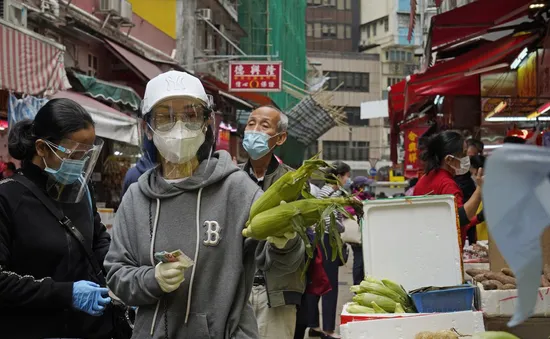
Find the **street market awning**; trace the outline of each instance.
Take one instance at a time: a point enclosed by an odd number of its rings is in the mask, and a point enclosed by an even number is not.
[[[451,43],[457,43],[484,34],[490,29],[496,26],[501,25],[528,14],[529,8],[530,0],[508,0],[504,1],[494,0],[478,0],[465,5],[432,17],[430,29],[431,49],[435,50]]]
[[[478,48],[461,55],[451,60],[439,63],[431,67],[427,71],[412,78],[406,83],[405,112],[413,102],[417,101],[416,96],[435,95],[479,95],[479,74],[495,71],[509,70],[512,60],[517,57],[520,52],[539,38],[539,34],[527,33],[520,33],[508,36],[495,41],[489,42]]]
[[[164,72],[154,63],[141,56],[138,55],[115,43],[109,40],[105,40],[107,48],[117,56],[124,63],[138,74],[142,76],[143,80],[148,81]]]
[[[82,86],[85,94],[94,98],[128,106],[136,111],[140,109],[141,99],[137,93],[132,88],[122,85],[100,80],[93,77],[77,73],[72,73]]]
[[[81,93],[69,91],[61,91],[52,96],[52,98],[65,98],[73,100],[83,106],[92,117],[95,123],[96,134],[101,137],[110,139],[134,145],[139,145],[139,138],[138,123],[137,119],[128,116],[100,102]]]
[[[219,90],[219,94],[231,100],[241,104],[245,107],[253,109],[254,107],[254,106],[246,101],[243,100],[230,94],[223,91]]]
[[[26,29],[0,20],[0,89],[6,90],[18,93],[33,95],[48,95],[71,87],[67,79],[64,66],[64,47]]]

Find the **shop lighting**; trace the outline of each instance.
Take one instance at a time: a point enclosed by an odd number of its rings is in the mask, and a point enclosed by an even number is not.
[[[537,119],[530,118],[526,117],[491,117],[484,120],[487,122],[536,122]],[[538,120],[541,121],[550,121],[550,117],[539,117]]]
[[[501,112],[508,106],[507,103],[508,102],[502,101],[494,108],[494,110],[489,113],[486,117],[485,120],[486,120]]]
[[[546,4],[542,3],[534,3],[529,6],[529,9],[538,9],[546,7]]]
[[[115,151],[114,154],[116,156],[122,156],[123,154],[123,153],[119,151]]]
[[[524,48],[512,63],[510,66],[511,71],[512,70],[516,70],[527,56],[528,54],[528,49],[526,48]]]
[[[497,144],[499,145],[485,145],[484,148],[486,150],[490,150],[500,148],[504,146],[501,144]]]
[[[444,98],[444,96],[436,95],[435,99],[434,100],[434,105],[439,105],[443,104]]]
[[[532,119],[534,119],[544,114],[550,110],[550,103],[546,103],[537,109],[538,110],[534,112],[527,116],[527,118]]]

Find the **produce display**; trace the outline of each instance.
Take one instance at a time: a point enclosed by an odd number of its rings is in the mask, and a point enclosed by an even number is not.
[[[416,334],[415,339],[457,339],[461,338],[480,339],[521,339],[513,335],[505,332],[484,332],[473,335],[464,335],[459,333],[454,329],[435,332],[423,332]]]
[[[363,216],[363,203],[352,197],[344,197],[317,199],[310,194],[308,181],[317,170],[330,166],[316,156],[304,162],[302,166],[295,171],[288,172],[267,189],[261,197],[253,203],[248,220],[242,232],[243,236],[261,240],[265,240],[271,237],[275,238],[284,236],[295,231],[304,242],[309,259],[313,257],[313,249],[320,245],[327,252],[322,238],[327,230],[329,235],[333,262],[339,256],[343,260],[342,248],[343,244],[336,224],[335,211],[349,218],[353,217],[345,210],[346,206],[352,207],[358,216]],[[313,244],[311,244],[306,232],[313,225],[315,232]],[[326,225],[325,220],[328,216],[330,224]]]
[[[499,273],[486,270],[470,269],[465,271],[467,274],[473,277],[474,281],[482,284],[485,290],[511,290],[516,289],[516,279],[514,274],[510,268],[503,268]],[[545,265],[541,278],[540,287],[550,287],[550,265]]]
[[[346,311],[353,314],[361,313],[366,314],[401,313],[415,313],[416,311],[411,298],[403,288],[398,284],[389,280],[378,280],[368,276],[360,285],[355,285],[350,288],[351,292],[356,293],[353,299],[353,303],[349,304]]]
[[[489,262],[488,246],[485,246],[485,242],[479,242],[472,245],[464,247],[463,256],[464,261],[487,263]]]

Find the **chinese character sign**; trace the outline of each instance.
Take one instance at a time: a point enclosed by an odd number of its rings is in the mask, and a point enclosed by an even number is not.
[[[427,128],[423,127],[418,127],[405,130],[404,135],[404,149],[405,153],[404,160],[404,169],[408,172],[413,171],[417,171],[421,169],[420,152],[418,145],[419,138],[424,134]]]
[[[229,90],[235,92],[278,92],[282,90],[282,62],[240,62],[231,62],[229,66]]]

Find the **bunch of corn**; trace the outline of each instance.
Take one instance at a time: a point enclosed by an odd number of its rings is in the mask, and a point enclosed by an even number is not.
[[[337,197],[338,198],[316,199],[303,199],[281,204],[268,210],[261,212],[255,216],[242,232],[243,236],[260,240],[264,240],[271,236],[276,237],[280,237],[289,232],[296,232],[304,241],[308,255],[312,256],[312,247],[306,234],[307,228],[316,225],[316,234],[325,235],[325,224],[323,218],[325,213],[332,213],[336,210],[340,211],[345,210],[342,206],[351,206],[358,209],[362,208],[362,203],[353,198],[349,198]],[[338,248],[341,252],[341,239],[335,226],[328,231],[332,238],[335,238],[336,243],[331,247]],[[338,252],[334,251],[333,256],[335,261]]]
[[[416,311],[411,299],[404,289],[399,285],[389,280],[378,280],[371,277],[368,277],[358,285],[353,286],[349,289],[356,294],[352,300],[360,305],[374,309],[375,313],[413,313]]]
[[[273,183],[259,199],[255,201],[251,207],[249,218],[246,224],[247,227],[257,215],[280,205],[281,201],[287,202],[293,202],[299,198],[307,187],[307,183],[314,171],[316,171],[323,167],[328,167],[327,163],[318,159],[318,154],[310,159],[305,161],[303,165],[295,171],[288,172]]]

